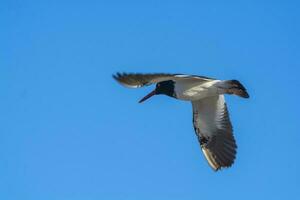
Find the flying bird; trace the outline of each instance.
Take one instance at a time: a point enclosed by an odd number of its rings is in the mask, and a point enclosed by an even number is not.
[[[233,94],[245,98],[249,98],[249,95],[243,85],[238,80],[219,80],[203,76],[178,74],[154,73],[156,74],[124,73],[118,73],[112,76],[116,81],[125,86],[131,88],[137,88],[154,84],[156,84],[155,89],[138,102],[141,103],[153,96],[162,94],[180,100],[191,101],[193,109],[193,126],[203,153],[209,164],[214,171],[224,168],[230,167],[234,162],[236,155],[236,151],[237,147],[235,139],[233,135],[233,129],[230,120],[224,96],[224,94]]]

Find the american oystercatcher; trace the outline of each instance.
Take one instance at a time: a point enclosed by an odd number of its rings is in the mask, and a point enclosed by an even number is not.
[[[156,83],[156,88],[150,93],[140,100],[139,103],[143,102],[152,96],[162,94],[178,99],[192,102],[193,112],[193,121],[194,129],[201,147],[203,153],[212,169],[216,171],[222,168],[231,166],[235,159],[237,146],[233,135],[233,131],[225,101],[224,94],[233,94],[245,98],[250,98],[244,86],[238,80],[219,80],[202,76],[178,74],[168,74],[162,73],[150,74],[128,73],[118,73],[112,76],[116,80],[121,84],[127,87],[133,88],[137,88],[150,85]]]

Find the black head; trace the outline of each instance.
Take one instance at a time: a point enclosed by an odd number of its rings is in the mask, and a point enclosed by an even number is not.
[[[175,97],[174,90],[174,81],[168,80],[170,81],[165,81],[157,83],[156,86],[155,90],[150,93],[140,100],[139,103],[140,103],[146,100],[154,95],[163,94],[164,94],[171,97]]]
[[[164,94],[171,97],[174,97],[174,81],[170,80],[169,81],[165,81],[157,83],[156,86],[156,90],[155,88],[156,94]]]

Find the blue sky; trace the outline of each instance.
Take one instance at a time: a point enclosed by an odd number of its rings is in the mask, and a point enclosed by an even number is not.
[[[300,62],[299,57],[300,49],[299,4],[295,1],[211,1],[28,1],[5,0],[0,3],[0,21],[1,25],[0,40],[0,123],[0,199],[46,200],[143,199],[255,199],[299,199],[300,164],[299,109]],[[237,158],[233,167],[216,173],[211,170],[201,152],[192,127],[191,103],[178,101],[160,95],[141,105],[136,102],[153,88],[152,87],[135,90],[123,88],[110,77],[117,71],[126,72],[163,72],[196,74],[225,79],[238,79],[248,88],[251,98],[246,100],[233,96],[226,96],[238,146]]]

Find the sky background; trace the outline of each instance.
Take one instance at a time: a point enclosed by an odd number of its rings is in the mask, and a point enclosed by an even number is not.
[[[250,199],[299,199],[300,136],[299,129],[300,44],[299,5],[296,1],[225,1],[97,1],[65,1],[1,0],[0,5],[0,161],[0,199],[45,200],[119,200],[212,199]],[[159,95],[143,104],[137,104],[138,100],[150,91],[152,87],[134,90],[121,87],[111,77],[114,72],[162,72],[195,74],[215,77],[219,79],[239,79],[245,86],[252,98],[244,99],[234,96],[226,96],[238,148],[237,158],[233,167],[215,173],[208,165],[202,154],[192,126],[191,104]]]

